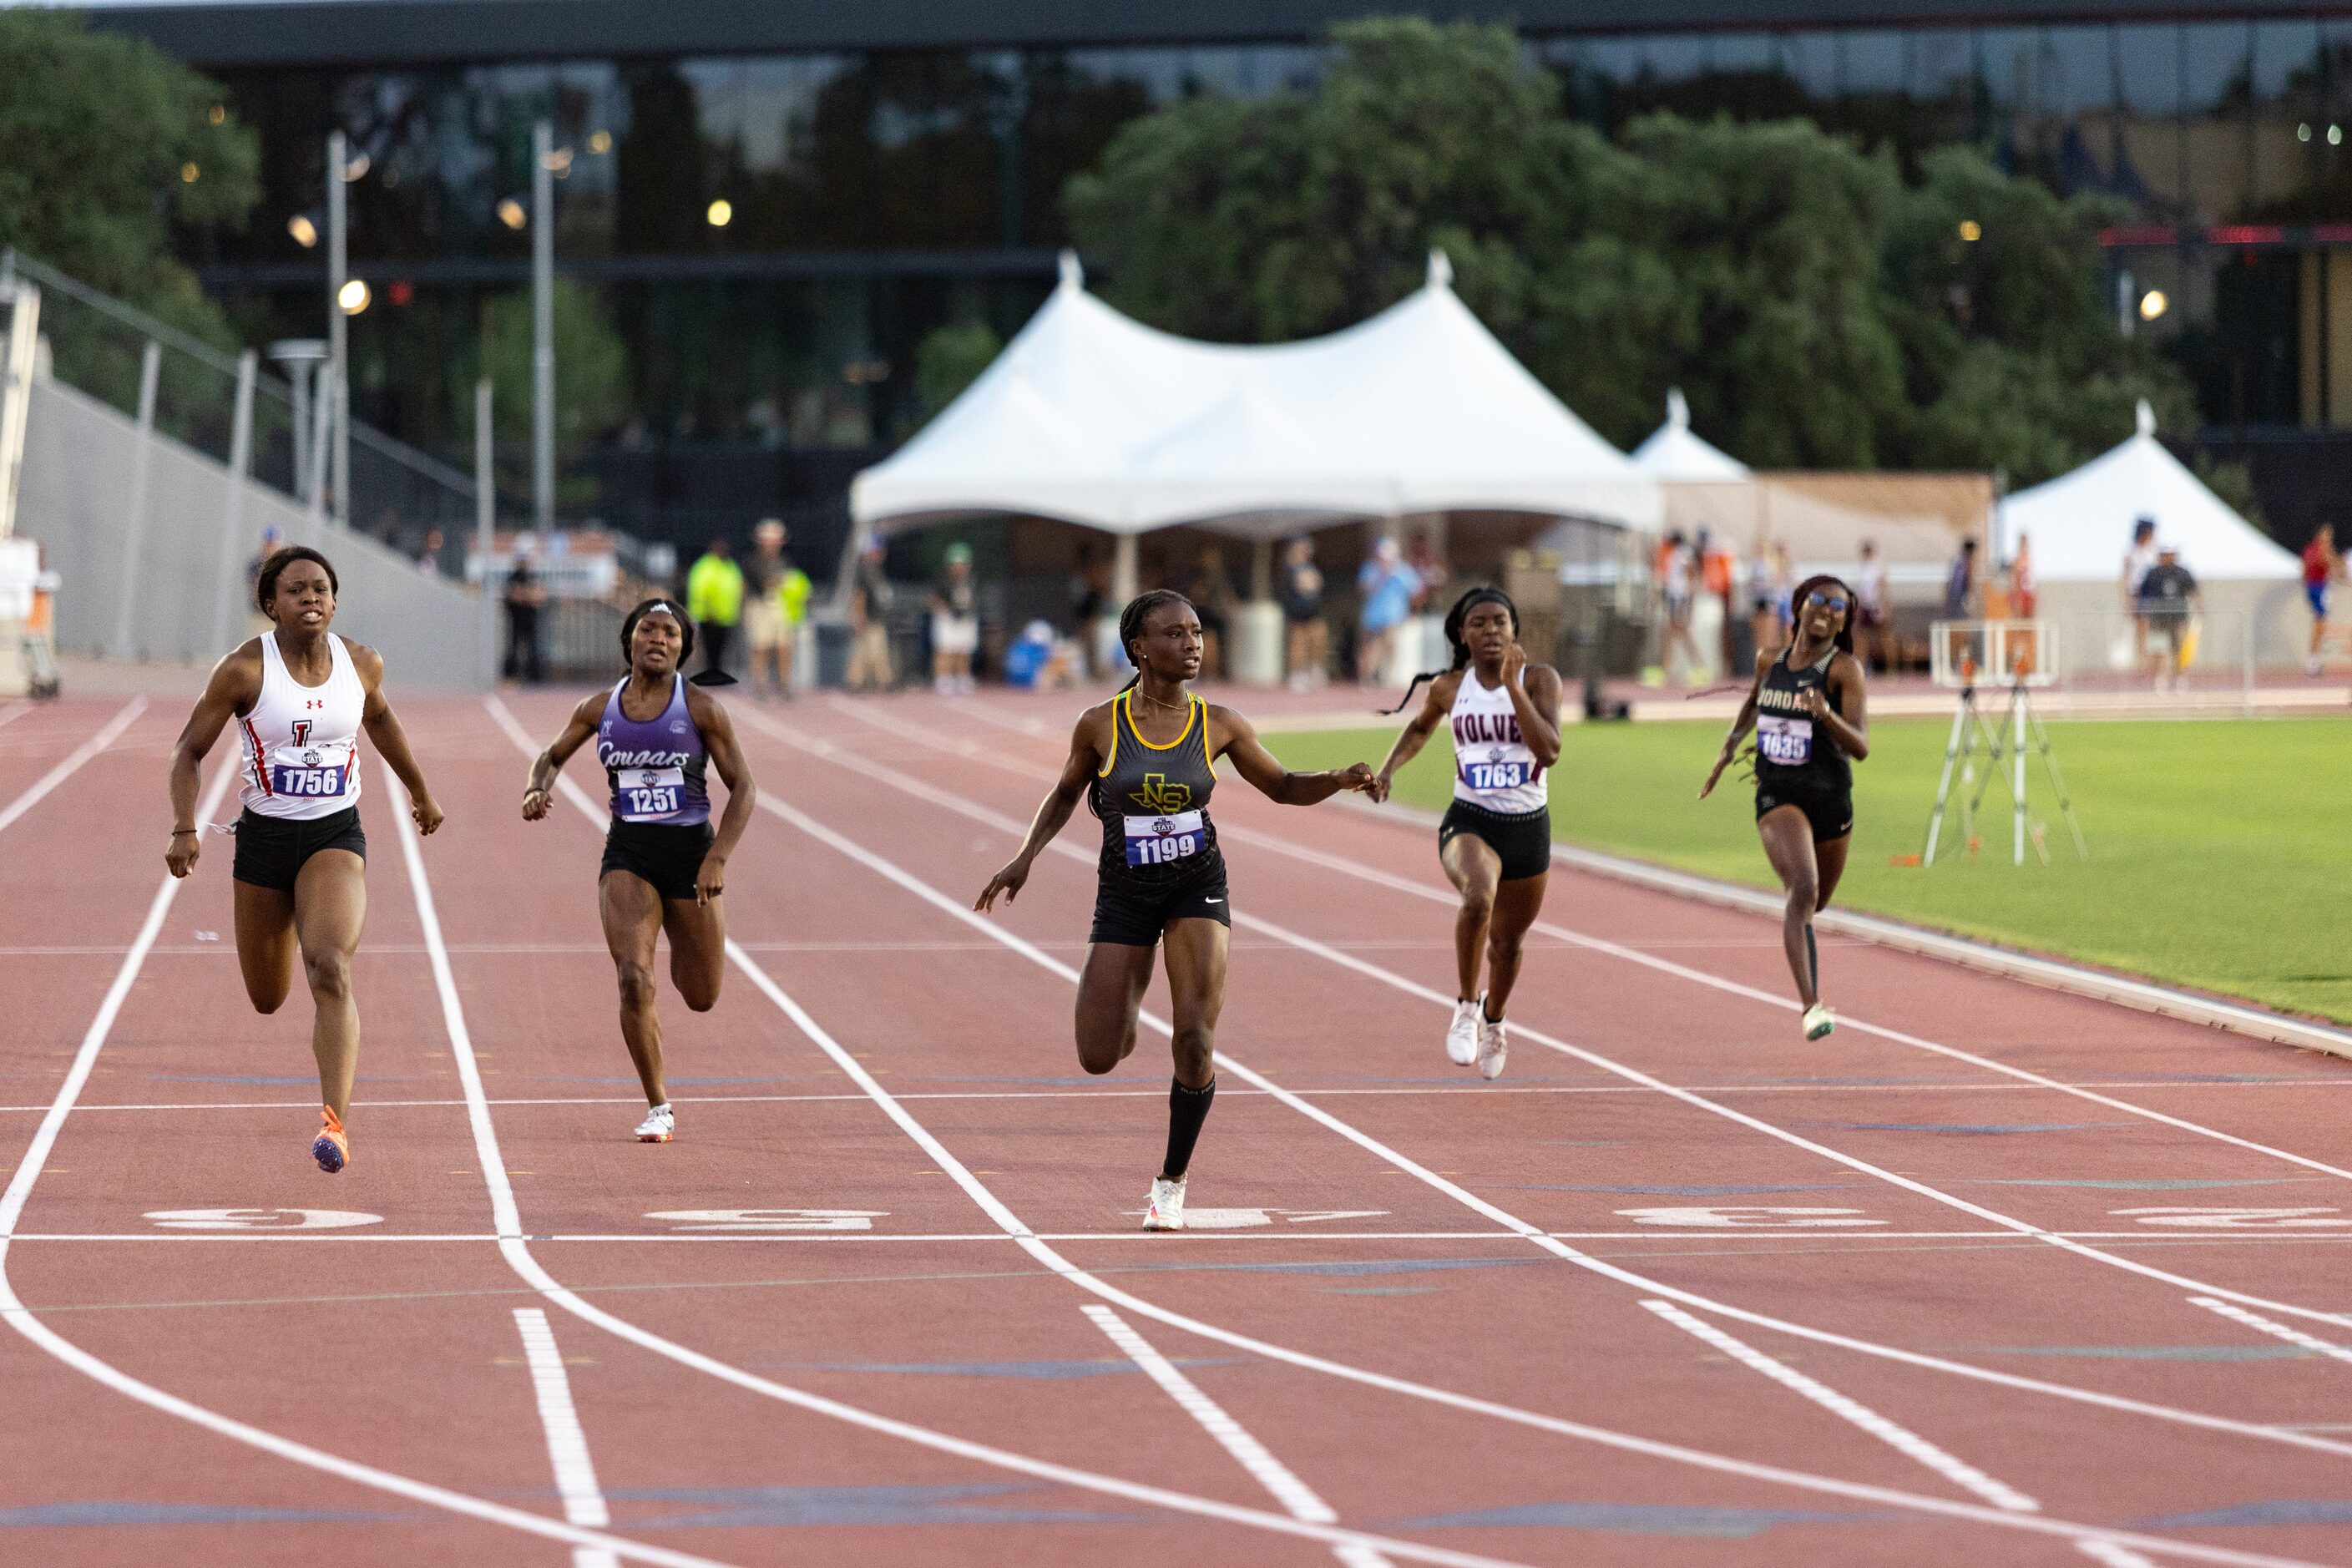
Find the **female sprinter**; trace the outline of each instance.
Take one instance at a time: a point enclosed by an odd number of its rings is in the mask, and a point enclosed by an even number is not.
[[[324,555],[306,547],[291,547],[272,555],[257,578],[256,601],[275,629],[246,642],[216,665],[173,750],[169,778],[174,824],[166,858],[172,876],[185,878],[200,858],[200,829],[195,820],[201,762],[233,716],[244,753],[233,869],[235,936],[246,988],[257,1012],[271,1015],[287,1000],[299,950],[315,1005],[312,1042],[322,1092],[321,1127],[310,1148],[320,1170],[338,1173],[351,1159],[346,1125],[361,1032],[350,971],[365,917],[364,839],[357,807],[362,784],[356,764],[356,738],[362,726],[408,792],[417,829],[429,836],[444,820],[383,689],[382,656],[331,633],[339,580]]]
[[[1801,1026],[1808,1040],[1823,1038],[1835,1029],[1835,1016],[1820,999],[1813,915],[1828,905],[1845,867],[1853,822],[1851,762],[1869,755],[1864,669],[1853,654],[1852,626],[1855,595],[1838,578],[1823,575],[1811,578],[1794,590],[1795,634],[1790,645],[1777,655],[1759,654],[1754,683],[1698,795],[1704,800],[1735,756],[1751,722],[1758,732],[1754,754],[1758,827],[1768,858],[1788,893],[1783,924],[1785,952],[1804,1011]]]
[[[1187,1168],[1214,1092],[1213,1034],[1223,999],[1230,921],[1225,868],[1208,812],[1217,758],[1229,755],[1241,777],[1278,804],[1307,805],[1372,782],[1368,764],[1314,773],[1291,773],[1262,746],[1245,719],[1188,692],[1204,656],[1202,628],[1192,605],[1174,591],[1156,590],[1134,598],[1120,616],[1119,636],[1139,673],[1124,691],[1080,715],[1062,775],[1039,808],[1017,854],[989,881],[973,907],[987,912],[1001,893],[1011,901],[1026,882],[1035,858],[1087,796],[1103,828],[1097,900],[1075,1013],[1079,1063],[1089,1074],[1108,1073],[1131,1052],[1155,947],[1162,941],[1172,1002],[1174,1068],[1165,1160],[1149,1194],[1143,1230],[1181,1230]]]
[[[526,821],[544,819],[551,807],[550,788],[570,757],[593,735],[597,759],[608,773],[610,825],[600,872],[598,910],[619,983],[621,1029],[650,1107],[635,1135],[646,1143],[671,1142],[676,1122],[664,1081],[663,1045],[653,976],[656,934],[669,937],[671,978],[691,1011],[707,1012],[716,1005],[723,975],[726,941],[721,899],[727,862],[751,819],[757,789],[724,708],[680,671],[695,645],[694,624],[677,602],[656,597],[639,604],[624,621],[620,639],[630,672],[609,691],[593,694],[578,704],[563,731],[531,764],[521,810]],[[715,837],[710,826],[706,778],[714,765],[729,792]]]
[[[1438,829],[1441,864],[1462,897],[1454,931],[1458,975],[1457,1001],[1446,1038],[1447,1055],[1457,1066],[1476,1063],[1483,1077],[1493,1080],[1504,1071],[1508,1046],[1503,1014],[1519,968],[1524,936],[1540,911],[1546,890],[1551,844],[1546,774],[1560,757],[1562,684],[1552,667],[1528,664],[1513,602],[1499,590],[1483,586],[1465,593],[1450,610],[1444,626],[1453,651],[1450,668],[1415,678],[1431,683],[1422,709],[1402,731],[1369,792],[1376,801],[1388,798],[1394,773],[1417,754],[1442,722],[1450,724],[1456,763],[1452,802]],[[1478,987],[1482,954],[1488,973],[1486,991]]]

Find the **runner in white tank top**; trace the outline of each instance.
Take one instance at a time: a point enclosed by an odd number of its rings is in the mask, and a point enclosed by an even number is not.
[[[323,637],[330,657],[330,673],[326,683],[313,688],[298,683],[287,668],[276,631],[257,638],[264,667],[259,695],[250,710],[236,721],[246,764],[240,782],[242,805],[248,813],[285,820],[317,820],[356,805],[362,790],[355,749],[367,694],[343,638],[330,632]]]
[[[337,609],[334,570],[317,551],[298,547],[272,555],[259,573],[255,599],[274,627],[229,654],[215,667],[173,750],[169,781],[175,821],[166,862],[173,877],[187,877],[200,857],[201,829],[196,820],[201,763],[226,724],[236,723],[240,736],[242,815],[236,826],[233,883],[236,942],[244,983],[257,1012],[274,1014],[289,995],[299,951],[315,1003],[311,1045],[321,1079],[321,1126],[310,1152],[322,1171],[339,1172],[350,1159],[347,1116],[361,1030],[349,973],[363,924],[365,838],[359,819],[358,732],[363,728],[407,791],[418,831],[432,834],[443,819],[382,689],[383,660],[371,649],[346,642],[328,629]]]
[[[1457,1065],[1476,1063],[1484,1078],[1496,1079],[1504,1068],[1508,1045],[1502,1016],[1519,968],[1525,934],[1540,911],[1548,879],[1550,843],[1548,782],[1560,753],[1561,681],[1550,666],[1529,665],[1518,642],[1517,608],[1500,590],[1477,587],[1461,596],[1444,621],[1453,657],[1451,668],[1415,679],[1430,680],[1429,695],[1396,742],[1374,782],[1374,798],[1386,799],[1395,773],[1420,752],[1442,723],[1450,727],[1455,759],[1453,803],[1439,827],[1441,862],[1463,900],[1454,928],[1460,990],[1446,1041],[1447,1055]],[[1482,962],[1486,971],[1486,989],[1478,987]]]

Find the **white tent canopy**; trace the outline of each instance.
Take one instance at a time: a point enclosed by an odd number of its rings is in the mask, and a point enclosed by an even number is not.
[[[1687,402],[1679,387],[1668,391],[1668,419],[1632,453],[1632,462],[1643,472],[1661,482],[1725,482],[1747,479],[1749,468],[1692,432]]]
[[[1061,285],[986,372],[903,448],[854,480],[850,504],[858,524],[886,530],[978,512],[1050,516],[1125,535],[1190,521],[1256,537],[1332,521],[1476,509],[1552,513],[1651,531],[1663,513],[1658,485],[1590,428],[1521,367],[1453,293],[1445,258],[1433,253],[1427,286],[1366,321],[1322,338],[1271,346],[1217,345],[1176,337],[1134,321],[1085,291],[1075,256],[1065,253]]]
[[[2075,470],[2009,497],[1999,508],[2000,552],[2011,552],[2020,534],[2029,535],[2035,574],[2042,583],[2117,582],[2137,519],[2153,519],[2158,545],[2178,548],[2182,564],[2201,581],[2292,579],[2300,575],[2299,560],[2229,508],[2156,439],[2154,413],[2141,402],[2135,436]]]

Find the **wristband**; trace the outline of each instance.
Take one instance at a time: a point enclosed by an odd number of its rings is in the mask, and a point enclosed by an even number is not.
[[[175,837],[182,836],[195,836],[200,834],[200,828],[176,828],[172,831],[172,836]]]

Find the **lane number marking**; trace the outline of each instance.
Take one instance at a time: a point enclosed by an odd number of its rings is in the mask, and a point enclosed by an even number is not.
[[[2352,1218],[2340,1217],[2341,1210],[2331,1207],[2284,1207],[2264,1208],[2171,1205],[2112,1210],[2113,1215],[2136,1218],[2140,1225],[2173,1228],[2338,1229],[2352,1227]]]
[[[312,1230],[352,1227],[383,1223],[383,1216],[363,1212],[299,1208],[215,1208],[147,1212],[143,1216],[159,1226],[173,1229],[216,1231]]]
[[[1187,1208],[1184,1217],[1187,1228],[1213,1229],[1238,1229],[1268,1226],[1277,1223],[1307,1224],[1341,1220],[1383,1217],[1391,1211],[1298,1211],[1264,1207]],[[1146,1210],[1123,1211],[1130,1217],[1140,1217]]]
[[[646,1214],[648,1219],[670,1223],[673,1229],[685,1232],[754,1234],[785,1232],[860,1232],[872,1230],[872,1220],[887,1216],[887,1211],[762,1208],[658,1211]]]
[[[1864,1212],[1854,1208],[1749,1205],[1705,1205],[1632,1208],[1615,1211],[1618,1215],[1643,1225],[1701,1227],[1771,1228],[1845,1228],[1884,1226],[1887,1221],[1860,1216]]]

